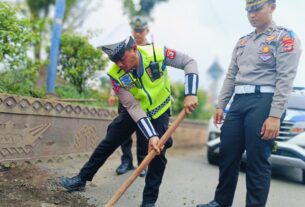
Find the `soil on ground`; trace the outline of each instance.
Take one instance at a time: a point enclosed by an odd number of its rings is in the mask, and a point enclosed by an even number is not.
[[[58,184],[58,179],[56,179],[56,175],[51,175],[49,171],[44,170],[35,166],[29,166],[25,168],[19,167],[15,167],[10,169],[2,170],[0,173],[0,206],[3,207],[92,207],[96,206],[88,203],[88,199],[84,197],[77,193],[70,193],[62,189]]]

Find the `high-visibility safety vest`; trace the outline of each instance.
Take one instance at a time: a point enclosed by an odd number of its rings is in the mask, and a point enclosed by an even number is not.
[[[148,117],[155,119],[162,115],[166,111],[170,108],[171,104],[170,93],[171,95],[170,86],[170,82],[168,78],[168,71],[164,65],[165,53],[165,47],[155,47],[156,60],[159,64],[159,68],[160,76],[158,79],[154,80],[152,72],[150,67],[150,63],[155,61],[154,58],[153,49],[152,45],[147,45],[145,46],[138,46],[138,51],[140,58],[140,67],[136,70],[127,73],[121,69],[115,64],[109,69],[108,74],[119,86],[127,90],[132,93],[136,100],[138,100],[142,109],[146,112]]]

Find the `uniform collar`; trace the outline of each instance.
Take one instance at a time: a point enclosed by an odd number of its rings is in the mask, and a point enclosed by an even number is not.
[[[266,28],[266,29],[263,33],[267,35],[269,35],[275,30],[276,26],[275,22],[272,21],[268,28]]]
[[[255,39],[259,37],[264,34],[267,35],[271,35],[274,30],[275,30],[276,26],[275,22],[272,21],[270,25],[261,33],[260,34],[256,34],[255,30],[250,34],[254,35],[254,37]]]
[[[141,77],[143,75],[144,71],[143,58],[141,53],[138,49],[138,53],[140,60],[138,68],[135,70],[138,77]]]

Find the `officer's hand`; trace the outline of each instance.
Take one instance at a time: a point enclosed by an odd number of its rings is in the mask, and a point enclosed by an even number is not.
[[[159,138],[156,136],[152,137],[149,139],[148,153],[150,153],[151,150],[155,150],[155,151],[157,154],[158,155],[160,154],[160,150],[158,146]]]
[[[114,96],[109,96],[108,100],[108,104],[109,106],[113,106],[114,105],[116,101],[116,97]]]
[[[184,107],[186,111],[187,114],[189,114],[193,111],[195,110],[198,105],[198,100],[197,96],[186,96],[184,99]]]
[[[280,119],[275,117],[268,117],[263,124],[261,131],[262,139],[267,140],[274,139],[278,136],[280,127]]]
[[[217,124],[221,124],[223,119],[224,112],[223,109],[217,108],[215,113],[214,116],[214,123],[216,126],[217,128]]]

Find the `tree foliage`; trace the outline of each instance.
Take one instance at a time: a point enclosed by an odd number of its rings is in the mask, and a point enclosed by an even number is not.
[[[19,94],[34,86],[32,84],[37,74],[39,64],[35,63],[28,57],[27,53],[29,49],[33,43],[38,41],[38,39],[34,32],[31,29],[31,25],[29,21],[25,19],[21,19],[17,17],[16,13],[16,9],[3,2],[0,2],[0,67],[1,71],[0,73],[1,77],[0,82],[0,92],[16,93]]]
[[[16,9],[11,7],[6,3],[0,1],[0,60],[5,68],[13,68],[18,69],[23,66],[23,65],[27,59],[27,52],[28,48],[33,42],[37,41],[35,34],[31,30],[31,26],[29,21],[25,19],[18,19],[16,15]]]
[[[55,5],[55,0],[27,0],[25,1],[29,11],[29,16],[33,22],[37,23],[32,25],[32,30],[37,33],[41,40],[40,42],[35,43],[34,48],[34,56],[36,60],[41,60],[41,51],[44,49],[43,44],[45,40],[49,40],[50,38],[52,21],[51,21],[53,17],[50,17],[50,11]],[[80,0],[66,0],[64,20],[64,30],[73,30],[78,27],[81,26],[84,20],[90,12],[94,9],[92,5],[93,0],[88,0],[84,1]]]
[[[139,15],[144,16],[151,17],[151,13],[155,6],[159,3],[169,1],[167,0],[140,0],[137,5],[134,0],[123,0],[123,5],[124,13],[128,15],[129,17],[130,18],[134,16]]]
[[[106,62],[106,60],[102,58],[102,53],[97,49],[90,44],[89,43],[86,37],[66,33],[62,35],[61,40],[61,46],[59,60],[58,71],[61,77],[68,81],[75,86],[76,86],[79,92],[83,92],[87,80],[93,76],[95,72],[99,70],[103,70]]]
[[[199,119],[208,120],[212,114],[212,111],[207,111],[205,106],[207,103],[207,93],[205,92],[201,89],[199,89],[198,92],[198,106],[196,110],[189,115],[188,114],[188,118],[193,119]],[[177,83],[172,83],[172,96],[174,101],[173,102],[173,111],[174,115],[177,115],[184,107],[184,100],[185,96],[184,93],[185,87],[183,83],[179,82]]]

